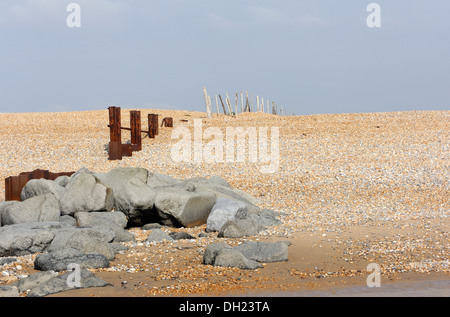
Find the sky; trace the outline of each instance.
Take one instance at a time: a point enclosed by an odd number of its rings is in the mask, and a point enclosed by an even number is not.
[[[212,97],[215,110],[215,94],[235,96],[236,91],[248,91],[255,101],[257,95],[297,115],[309,114],[381,112],[419,110],[450,110],[450,0],[388,0],[384,1],[360,0],[117,0],[0,0],[0,112],[34,112],[100,110],[112,105],[127,108],[177,109],[205,111],[203,86]],[[367,6],[373,2],[379,5],[379,27],[369,27]],[[66,10],[71,2],[79,5],[80,27],[68,27],[67,20],[74,11]]]

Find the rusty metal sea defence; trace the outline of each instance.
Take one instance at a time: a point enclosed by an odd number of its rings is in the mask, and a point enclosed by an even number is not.
[[[21,201],[20,195],[23,188],[29,180],[34,179],[39,179],[43,178],[49,180],[54,180],[60,176],[71,176],[75,172],[69,172],[53,173],[46,170],[37,169],[31,172],[23,172],[16,176],[10,176],[5,179],[5,201],[9,201],[14,200]]]
[[[109,155],[108,160],[121,160],[123,156],[132,156],[133,151],[142,151],[142,133],[147,134],[149,138],[154,138],[159,133],[158,122],[158,114],[148,114],[148,131],[142,130],[141,123],[141,112],[136,110],[130,111],[130,128],[124,127],[121,126],[121,108],[112,106],[108,108],[109,110],[109,124],[108,126],[110,129]],[[121,130],[127,130],[131,132],[131,143],[122,143],[121,134]],[[173,119],[169,117],[162,119],[162,125],[160,126],[173,127]]]

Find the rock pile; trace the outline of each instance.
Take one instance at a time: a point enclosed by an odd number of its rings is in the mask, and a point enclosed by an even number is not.
[[[179,180],[166,175],[151,172],[142,168],[117,168],[105,173],[94,173],[84,168],[69,177],[62,176],[53,181],[42,179],[30,180],[23,189],[21,194],[22,202],[0,202],[0,257],[18,256],[34,253],[41,253],[35,257],[35,269],[45,272],[54,272],[66,271],[69,264],[77,264],[83,272],[82,276],[90,282],[82,285],[102,285],[99,280],[83,271],[90,268],[106,268],[118,252],[127,248],[118,242],[136,241],[134,235],[125,229],[132,227],[152,228],[145,242],[156,242],[195,238],[185,233],[179,232],[168,235],[158,226],[188,227],[206,224],[206,232],[217,231],[219,237],[235,238],[254,235],[269,226],[279,224],[278,214],[270,210],[262,210],[256,206],[257,200],[244,192],[233,188],[222,178],[215,176],[208,178],[194,178]],[[248,251],[249,245],[245,244],[234,248],[212,244],[205,252],[205,263],[220,266],[233,266],[243,268],[258,268],[260,263],[268,260],[252,256],[272,247],[259,244],[255,246],[258,251]],[[50,293],[67,289],[61,283],[59,275],[43,275],[49,277],[45,283],[55,283],[61,286],[55,288],[46,286]],[[40,296],[45,293],[40,282],[41,289],[34,290],[28,295]],[[287,259],[287,247],[281,245],[272,250],[286,250],[285,258]],[[11,288],[3,291],[10,292]]]

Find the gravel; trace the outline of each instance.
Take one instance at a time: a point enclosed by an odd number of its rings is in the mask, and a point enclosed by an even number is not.
[[[297,232],[333,234],[333,243],[346,245],[348,257],[357,256],[373,259],[382,254],[386,260],[382,267],[386,271],[449,272],[449,235],[448,220],[450,208],[450,111],[421,111],[357,114],[332,114],[284,117],[258,113],[246,113],[233,117],[220,116],[207,119],[205,113],[197,112],[141,109],[144,117],[149,113],[159,113],[160,117],[173,116],[175,127],[183,125],[193,130],[193,119],[203,118],[203,131],[208,127],[220,127],[225,135],[225,127],[280,127],[280,162],[278,170],[271,174],[261,173],[260,167],[268,164],[257,162],[228,162],[218,163],[174,162],[170,155],[170,147],[177,141],[171,139],[171,128],[160,128],[160,133],[155,139],[143,138],[143,150],[119,161],[109,161],[105,146],[109,142],[108,110],[62,113],[40,113],[0,114],[0,179],[39,168],[55,172],[74,171],[83,167],[96,172],[106,172],[118,166],[139,166],[155,172],[179,178],[220,176],[234,188],[240,189],[260,200],[257,206],[280,212],[282,223],[264,230],[256,237],[277,237],[288,238]],[[416,226],[423,234],[420,239],[416,236],[400,235],[397,240],[380,237],[363,239],[340,239],[338,234],[355,226],[372,227],[384,223],[396,226]],[[30,257],[19,257],[17,261],[0,266],[0,283],[11,281],[22,273],[16,266],[28,261]],[[218,240],[214,234],[189,242],[198,247]],[[122,109],[122,126],[128,126],[129,110]],[[122,243],[133,250],[133,246],[138,247],[146,239],[137,237],[137,243]],[[121,267],[118,263],[109,269],[136,271],[136,267]],[[188,233],[197,237],[203,229],[189,228]],[[4,199],[4,182],[0,182],[0,200]],[[423,258],[408,256],[412,252],[423,254]],[[130,137],[125,130],[122,137],[124,143]],[[136,236],[146,231],[131,229]]]

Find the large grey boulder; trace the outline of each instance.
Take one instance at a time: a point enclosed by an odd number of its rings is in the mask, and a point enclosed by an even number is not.
[[[59,203],[53,194],[47,194],[43,195],[35,196],[24,201],[12,204],[4,208],[2,215],[2,225],[10,225],[31,222],[41,222],[58,221],[60,216],[60,207]]]
[[[208,179],[200,177],[190,178],[182,181],[180,184],[185,187],[189,186],[195,188],[195,191],[199,192],[208,193],[213,193],[217,197],[225,198],[240,201],[246,203],[250,205],[256,205],[258,202],[258,200],[250,195],[238,189],[234,189],[220,181],[216,178],[212,177]]]
[[[225,243],[221,242],[216,242],[218,243],[213,243],[207,246],[204,252],[203,257],[203,263],[207,265],[214,265],[215,261],[216,258],[219,253],[226,249],[231,249],[231,246]]]
[[[115,235],[114,242],[122,242],[135,241],[135,238],[133,234],[123,229],[127,226],[127,218],[123,212],[117,211],[112,212],[80,212],[75,214],[75,218],[78,226],[83,227],[106,227],[114,231]]]
[[[223,226],[227,221],[232,220],[244,219],[251,213],[259,212],[257,211],[260,210],[256,207],[240,201],[224,198],[218,198],[209,215],[207,219],[207,225],[206,230],[209,232],[216,231],[220,231]]]
[[[71,228],[71,226],[58,222],[38,222],[36,223],[24,223],[0,227],[0,257],[11,256],[20,256],[32,253],[39,253],[45,251],[53,240],[56,234],[61,230]]]
[[[0,202],[0,228],[2,225],[2,215],[4,211],[6,208],[15,204],[20,203],[19,201],[4,201]]]
[[[59,221],[63,223],[67,224],[71,226],[77,226],[77,222],[75,218],[71,216],[67,215],[62,215],[64,216],[60,216]]]
[[[54,180],[54,184],[55,183],[60,186],[63,187],[65,187],[69,182],[71,178],[69,176],[63,175],[58,177]]]
[[[215,257],[214,266],[227,267],[234,267],[242,269],[254,269],[261,268],[262,265],[255,261],[247,258],[241,253],[239,251],[232,249],[224,249]]]
[[[260,213],[254,214],[249,214],[248,217],[258,222],[262,225],[266,227],[272,226],[279,225],[283,222],[282,221],[278,219],[279,213],[269,209],[264,209],[259,212]]]
[[[155,242],[157,243],[167,241],[174,241],[174,239],[161,229],[152,229],[151,231],[144,242],[148,243]]]
[[[9,286],[0,285],[0,298],[3,297],[19,297],[19,292],[17,287],[15,286]]]
[[[147,184],[150,188],[157,190],[161,187],[172,186],[181,183],[181,181],[170,176],[158,173],[148,171]]]
[[[219,232],[218,237],[231,238],[238,238],[256,235],[260,232],[266,228],[259,222],[251,218],[245,218],[243,219],[229,220],[224,224]]]
[[[81,269],[79,273],[80,275],[80,285],[76,285],[73,281],[73,275],[77,273],[70,271],[64,274],[56,276],[39,285],[35,287],[28,293],[27,297],[41,297],[56,293],[75,289],[95,287],[103,287],[112,285],[99,278],[89,271],[85,269]]]
[[[273,262],[288,261],[288,247],[290,243],[288,241],[268,242],[259,242],[247,241],[233,248],[243,254],[246,258],[260,262]]]
[[[111,189],[98,181],[92,174],[86,173],[82,173],[74,177],[75,173],[69,182],[65,187],[60,197],[61,210],[63,215],[73,215],[78,212],[88,211],[86,212],[95,211],[109,211],[113,209],[112,191]]]
[[[232,189],[231,188],[230,184],[223,178],[219,176],[214,175],[210,177],[209,177],[208,181],[213,184],[222,186],[228,188]]]
[[[126,227],[128,221],[124,213],[119,211],[112,212],[79,212],[75,214],[75,218],[78,226],[82,227],[103,226],[115,226],[119,227],[123,229]]]
[[[180,226],[190,227],[205,224],[209,214],[216,201],[216,197],[214,193],[202,192],[198,192],[188,188],[168,187],[163,189],[158,190],[155,200],[155,208],[160,214],[168,216],[169,220],[174,219],[174,225],[178,224]]]
[[[70,229],[62,230],[56,233],[56,235],[47,249],[48,252],[52,252],[68,248],[72,248],[84,253],[99,253],[105,256],[109,260],[113,260],[116,252],[113,247],[108,244],[116,237],[114,233],[111,229],[104,227],[83,228],[75,227],[70,227]]]
[[[262,267],[258,262],[269,262],[288,261],[288,247],[291,243],[287,241],[279,241],[277,242],[245,242],[235,247],[231,247],[230,245],[221,242],[217,243],[213,243],[207,246],[203,255],[203,264],[226,267],[235,267],[243,269],[254,269]]]
[[[81,268],[86,269],[90,269],[105,268],[109,267],[109,262],[107,258],[103,255],[98,253],[83,253],[77,250],[70,248],[66,248],[57,251],[45,253],[37,255],[34,263],[34,267],[36,270],[47,271],[56,271],[54,272],[64,271],[68,270],[69,265],[77,264]]]
[[[53,194],[58,201],[61,195],[64,190],[63,186],[59,185],[59,183],[51,180],[43,179],[30,179],[23,188],[21,192],[21,200],[23,201],[32,197],[42,195],[49,194]]]
[[[149,222],[154,222],[155,215],[153,210],[155,199],[156,191],[148,186],[147,187],[148,172],[146,169],[140,168],[125,167],[123,168],[116,168],[107,173],[99,173],[95,174],[96,179],[105,184],[113,189],[114,207],[116,211],[122,211],[127,217],[130,223],[141,226]]]
[[[32,274],[24,278],[19,279],[18,281],[12,284],[12,286],[16,286],[17,287],[19,292],[25,292],[32,289],[33,288],[42,283],[43,283],[56,276],[58,274],[54,271],[50,270],[48,271],[40,271]]]

